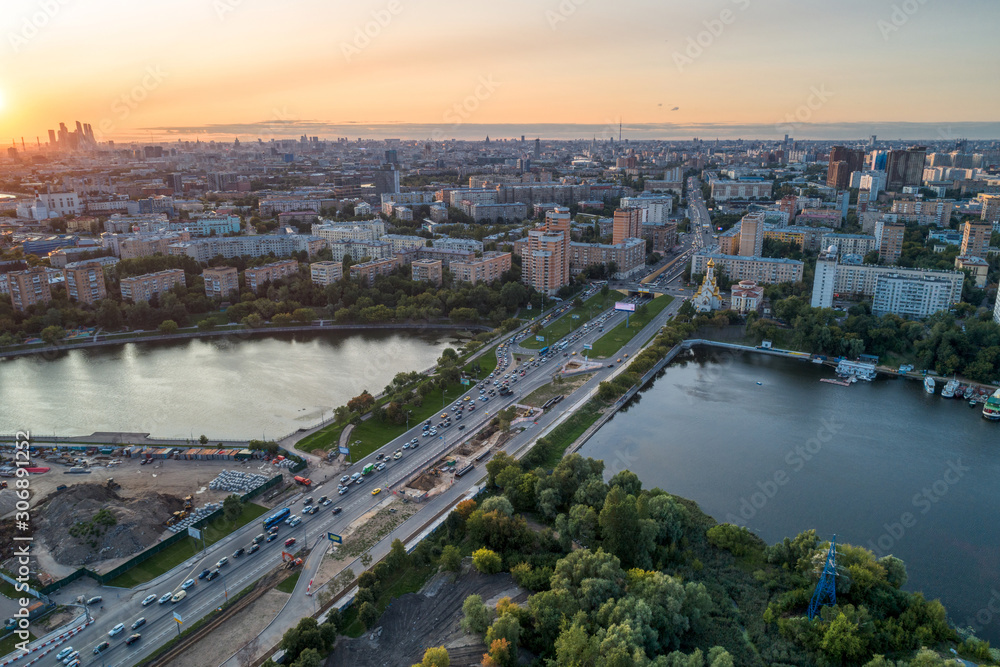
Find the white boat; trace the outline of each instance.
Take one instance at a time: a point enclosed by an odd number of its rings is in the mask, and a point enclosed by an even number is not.
[[[959,383],[956,379],[952,379],[947,382],[942,390],[941,396],[945,398],[953,398],[958,387]]]
[[[936,384],[934,378],[927,376],[929,377],[925,377],[924,384],[924,388],[926,392],[930,394],[934,394],[936,390]]]

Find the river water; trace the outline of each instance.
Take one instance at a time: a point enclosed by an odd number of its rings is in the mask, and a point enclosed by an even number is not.
[[[1000,424],[988,422],[965,402],[927,395],[919,382],[886,378],[845,388],[817,381],[834,375],[829,368],[757,354],[698,352],[669,366],[639,398],[602,428],[580,451],[583,455],[605,460],[607,477],[628,467],[646,484],[697,501],[702,509],[718,520],[747,526],[771,544],[814,527],[825,540],[835,533],[839,540],[867,547],[879,555],[893,554],[906,561],[909,577],[906,588],[943,601],[953,622],[970,626],[995,645],[1000,641],[1000,506]]]
[[[0,434],[29,429],[35,435],[79,435],[99,431],[147,432],[159,437],[197,437],[201,434],[220,439],[277,438],[330,417],[331,411],[365,389],[376,395],[401,371],[423,371],[433,366],[444,348],[455,342],[449,333],[332,333],[300,334],[243,339],[226,337],[197,339],[166,343],[133,344],[65,352],[55,359],[34,356],[0,360]]]

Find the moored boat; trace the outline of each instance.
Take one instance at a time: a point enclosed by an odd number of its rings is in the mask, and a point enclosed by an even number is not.
[[[945,398],[953,398],[957,389],[959,385],[958,381],[956,379],[952,379],[947,381],[941,392],[941,396]]]
[[[987,400],[983,408],[983,417],[992,421],[1000,420],[1000,389],[997,389]]]
[[[924,388],[927,393],[932,394],[936,393],[936,385],[935,380],[931,376],[925,377],[924,384]]]

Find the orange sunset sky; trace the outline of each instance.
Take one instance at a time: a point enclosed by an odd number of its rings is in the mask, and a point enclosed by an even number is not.
[[[359,0],[145,0],[4,0],[0,28],[0,138],[35,138],[61,122],[88,121],[107,138],[136,136],[166,128],[262,122],[277,118],[334,123],[449,123],[448,111],[473,95],[476,107],[462,119],[469,123],[561,123],[606,124],[621,116],[633,123],[777,124],[806,104],[814,90],[828,91],[806,122],[995,122],[1000,108],[1000,50],[995,49],[1000,3],[990,0],[933,1],[816,0],[471,0]]]

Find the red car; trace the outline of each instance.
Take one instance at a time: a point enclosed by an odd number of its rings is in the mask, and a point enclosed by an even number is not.
[[[295,544],[296,540],[296,538],[289,538],[283,543],[286,548],[290,547]]]

